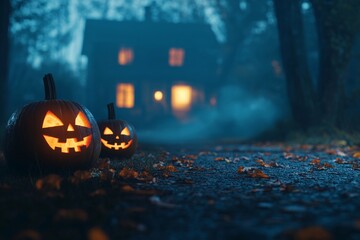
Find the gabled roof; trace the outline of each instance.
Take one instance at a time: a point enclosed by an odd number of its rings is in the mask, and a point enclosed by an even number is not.
[[[195,47],[204,49],[211,48],[218,48],[218,43],[209,25],[197,23],[181,23],[153,22],[147,21],[143,22],[127,21],[120,21],[102,20],[88,19],[86,23],[84,35],[82,54],[86,55],[89,51],[91,45],[98,43],[118,44],[117,45],[123,44],[147,46],[164,46]]]

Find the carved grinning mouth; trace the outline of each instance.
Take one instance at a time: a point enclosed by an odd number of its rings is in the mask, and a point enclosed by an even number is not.
[[[103,145],[110,149],[112,148],[116,150],[122,149],[126,149],[127,148],[131,145],[133,140],[130,140],[127,144],[124,142],[119,143],[121,144],[116,143],[112,144],[109,144],[108,141],[105,140],[101,138],[101,143],[102,141]]]
[[[92,137],[92,135],[85,137],[80,141],[77,141],[77,138],[68,138],[67,137],[66,142],[59,142],[59,138],[51,137],[52,136],[43,135],[46,141],[50,147],[54,150],[56,149],[54,148],[61,148],[61,152],[64,153],[69,153],[69,149],[73,148],[75,152],[79,152],[81,151],[81,147],[85,146],[86,148],[90,145]]]

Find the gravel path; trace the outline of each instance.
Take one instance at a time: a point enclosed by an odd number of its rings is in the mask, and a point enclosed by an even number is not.
[[[0,168],[0,239],[120,239],[291,239],[335,239],[360,239],[360,167],[358,160],[360,150],[356,147],[336,146],[285,146],[281,144],[271,145],[234,145],[199,147],[178,147],[170,146],[159,148],[145,147],[129,161],[120,161],[103,159],[96,168],[86,171],[42,175],[16,176],[10,174],[5,166]]]

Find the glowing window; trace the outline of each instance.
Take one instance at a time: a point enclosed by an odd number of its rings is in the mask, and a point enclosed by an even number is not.
[[[185,51],[181,48],[171,48],[169,51],[169,65],[174,67],[178,67],[183,65],[184,60],[185,56]]]
[[[216,97],[212,97],[210,100],[210,104],[211,106],[215,106],[217,104],[217,100]]]
[[[128,65],[132,63],[134,58],[134,54],[132,49],[130,48],[121,48],[118,53],[118,63],[121,65]]]
[[[134,88],[133,84],[126,83],[122,83],[117,85],[116,98],[116,103],[117,107],[122,108],[133,108],[134,106]]]
[[[171,90],[171,104],[174,111],[186,111],[190,109],[192,98],[192,89],[190,86],[184,85],[174,85]]]
[[[163,93],[160,91],[155,91],[154,93],[154,97],[155,101],[159,101],[158,102],[162,101],[163,97]]]

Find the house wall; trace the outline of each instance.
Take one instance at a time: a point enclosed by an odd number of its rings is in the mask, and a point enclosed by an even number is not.
[[[212,50],[205,50],[188,47],[183,47],[185,50],[185,64],[181,67],[171,67],[168,63],[168,52],[170,47],[166,46],[160,46],[156,47],[148,46],[125,46],[134,48],[134,61],[132,65],[122,66],[118,64],[118,52],[122,45],[111,43],[97,43],[92,45],[91,50],[88,54],[88,70],[87,83],[88,95],[87,104],[97,119],[102,119],[107,117],[106,103],[116,102],[116,87],[118,83],[132,83],[135,87],[135,106],[131,109],[117,109],[119,116],[126,120],[130,120],[134,122],[140,121],[142,125],[147,122],[156,121],[157,118],[174,117],[171,108],[171,87],[175,84],[180,83],[189,85],[204,93],[204,103],[198,102],[198,105],[204,104],[208,101],[209,93],[213,91],[212,87],[216,81],[216,60]],[[154,101],[153,94],[155,90],[161,90],[164,94],[164,100],[160,103]]]

